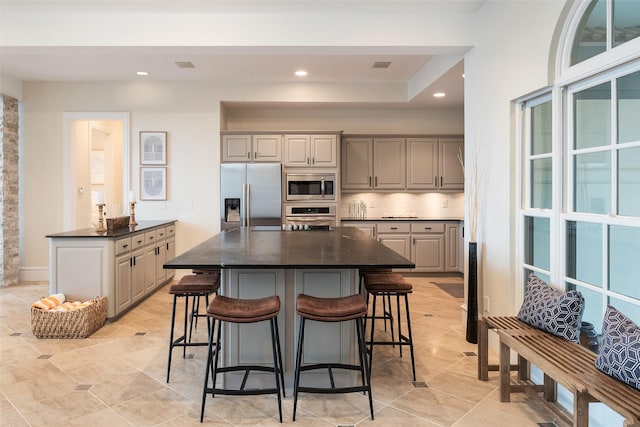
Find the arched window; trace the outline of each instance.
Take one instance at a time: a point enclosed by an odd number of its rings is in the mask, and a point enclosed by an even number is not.
[[[599,334],[605,308],[609,303],[640,325],[640,149],[640,0],[594,0],[574,3],[565,21],[558,48],[556,78],[552,86],[518,100],[520,114],[518,124],[519,133],[520,183],[518,247],[522,285],[530,271],[555,285],[581,291],[585,298],[584,321],[592,323]]]

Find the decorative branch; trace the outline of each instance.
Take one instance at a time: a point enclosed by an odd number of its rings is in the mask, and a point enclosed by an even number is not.
[[[470,169],[466,168],[462,152],[459,148],[458,155],[458,159],[462,167],[465,177],[465,197],[467,201],[469,216],[469,236],[470,242],[477,242],[478,211],[478,195],[481,178],[478,174],[477,155],[474,151],[470,164]]]

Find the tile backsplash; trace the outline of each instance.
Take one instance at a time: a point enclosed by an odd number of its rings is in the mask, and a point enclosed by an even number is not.
[[[462,219],[464,215],[464,193],[342,193],[339,209],[339,217],[344,218],[349,217],[349,206],[354,201],[358,202],[363,201],[367,204],[367,218],[379,218],[385,216],[415,216],[419,218]]]

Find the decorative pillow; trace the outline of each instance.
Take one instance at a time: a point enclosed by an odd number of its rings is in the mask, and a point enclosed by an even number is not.
[[[603,322],[602,331],[603,335],[598,356],[595,363],[596,367],[603,372],[635,388],[640,390],[640,327],[616,309],[609,305],[606,310]]]
[[[584,306],[584,299],[581,293],[575,290],[565,291],[551,287],[532,273],[528,277],[526,290],[523,303],[517,316],[520,320],[533,326],[574,342],[579,342],[579,332]]]

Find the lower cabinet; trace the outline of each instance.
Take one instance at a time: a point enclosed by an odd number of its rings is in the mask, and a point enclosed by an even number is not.
[[[445,271],[450,272],[459,272],[460,270],[459,250],[458,249],[459,246],[460,224],[446,224],[445,234],[446,236],[446,246],[445,267]]]
[[[101,296],[107,297],[107,317],[112,318],[124,312],[137,302],[174,277],[175,270],[162,270],[163,264],[175,257],[175,223],[155,221],[158,225],[143,227],[139,232],[126,232],[117,238],[105,236],[86,236],[84,230],[79,230],[77,236],[71,236],[67,233],[47,236],[50,240],[50,263],[49,286],[51,294],[62,293],[73,300],[86,300]],[[158,240],[157,235],[163,236]]]
[[[462,230],[460,223],[456,221],[447,222],[431,221],[411,221],[404,220],[400,221],[369,222],[365,221],[346,221],[341,224],[345,226],[352,226],[368,233],[396,252],[415,263],[415,268],[410,270],[416,272],[462,272],[460,252],[460,241]]]
[[[445,227],[444,223],[421,222],[411,224],[413,258],[412,259],[416,266],[414,271],[429,272],[441,272],[445,271],[445,238],[444,240]]]

